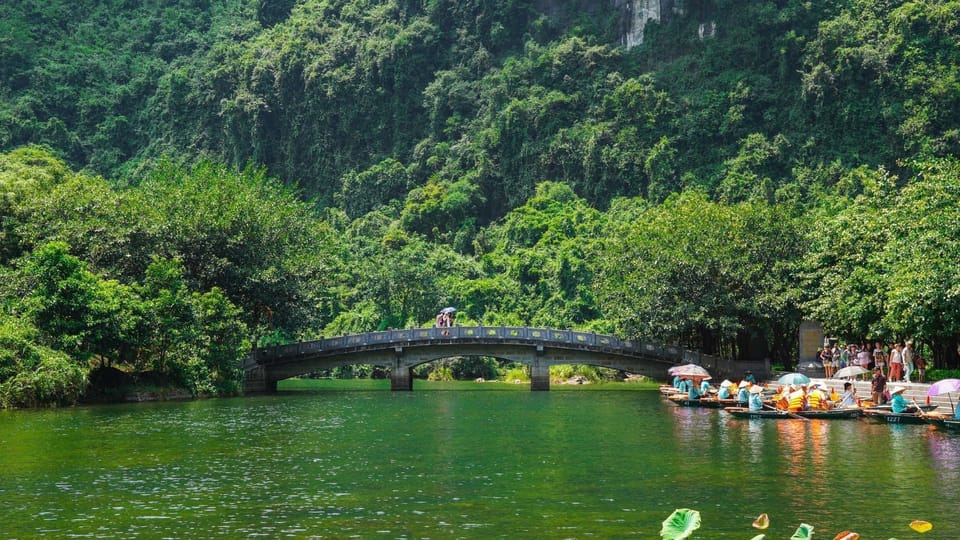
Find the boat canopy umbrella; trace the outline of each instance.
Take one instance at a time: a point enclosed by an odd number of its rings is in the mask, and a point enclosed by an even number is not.
[[[837,371],[833,376],[835,378],[842,378],[855,377],[862,374],[870,372],[864,368],[857,365],[851,365],[843,368]]]
[[[788,373],[778,378],[778,383],[784,385],[792,384],[797,385],[804,385],[809,384],[810,378],[805,375],[800,373],[795,372],[793,373]]]
[[[679,366],[675,366],[668,369],[668,374],[684,378],[703,379],[712,378],[709,372],[702,366],[691,363]]]
[[[927,396],[935,396],[945,394],[947,394],[954,413],[956,412],[955,406],[949,394],[952,392],[960,391],[960,379],[952,378],[943,379],[932,384],[928,389]]]

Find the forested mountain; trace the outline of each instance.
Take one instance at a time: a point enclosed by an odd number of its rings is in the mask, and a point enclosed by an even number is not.
[[[798,321],[811,316],[845,340],[917,338],[931,348],[940,364],[957,365],[957,234],[960,128],[960,1],[853,0],[736,2],[729,0],[146,0],[10,0],[0,4],[0,170],[6,332],[52,358],[64,355],[82,371],[101,364],[164,372],[176,365],[183,378],[230,390],[222,359],[256,341],[424,324],[441,303],[462,306],[465,321],[575,326],[681,343],[737,357],[762,340],[776,360],[791,362]],[[13,352],[0,366],[0,382],[36,373],[40,363]],[[51,300],[65,290],[49,278],[51,264],[75,285],[77,296]],[[53,315],[75,321],[75,328],[46,326]],[[143,326],[105,323],[141,317]],[[227,350],[198,347],[218,340]]]

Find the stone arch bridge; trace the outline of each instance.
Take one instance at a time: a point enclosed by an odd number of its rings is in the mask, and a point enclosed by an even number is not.
[[[667,368],[675,364],[691,362],[713,369],[717,358],[673,346],[619,339],[615,337],[571,330],[521,327],[456,327],[449,328],[422,328],[376,332],[330,338],[287,345],[255,349],[245,361],[245,393],[276,392],[278,381],[312,372],[353,364],[370,364],[391,368],[391,390],[412,390],[412,368],[423,363],[456,356],[487,356],[523,363],[530,366],[532,390],[550,390],[549,366],[557,364],[585,364],[615,369],[656,378],[665,378]]]

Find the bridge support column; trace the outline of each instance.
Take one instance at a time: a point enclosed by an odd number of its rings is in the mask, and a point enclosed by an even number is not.
[[[412,391],[412,369],[407,367],[401,368],[393,367],[391,371],[391,391]]]
[[[393,366],[391,368],[391,391],[412,391],[413,384],[412,369],[401,365],[400,360],[403,354],[403,347],[395,347],[394,350],[396,355]]]
[[[531,391],[549,391],[550,387],[549,366],[545,364],[541,364],[538,360],[530,364]]]
[[[244,394],[269,393],[275,393],[277,390],[277,381],[269,379],[267,375],[266,370],[262,365],[245,371],[244,384]]]

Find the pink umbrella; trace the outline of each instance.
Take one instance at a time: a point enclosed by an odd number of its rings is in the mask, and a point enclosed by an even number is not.
[[[707,370],[701,366],[694,364],[687,364],[679,366],[675,366],[668,369],[668,373],[671,375],[690,378],[697,378],[701,379],[706,378],[711,378],[711,376]]]
[[[952,378],[948,378],[932,383],[928,390],[927,396],[934,396],[952,392],[960,391],[960,379]]]
[[[949,395],[952,392],[960,391],[960,379],[952,378],[947,378],[933,383],[928,390],[927,396],[934,396],[943,394],[947,394],[952,408],[954,407],[952,400]]]

